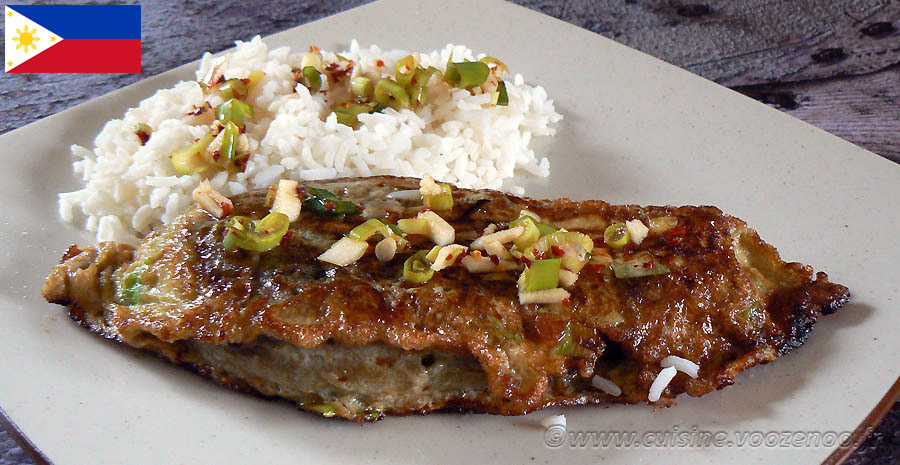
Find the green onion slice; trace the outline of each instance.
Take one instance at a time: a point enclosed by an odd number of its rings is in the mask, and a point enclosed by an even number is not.
[[[395,66],[395,78],[398,84],[404,87],[409,87],[416,74],[417,64],[414,56],[410,55],[398,60]]]
[[[264,252],[272,249],[279,245],[283,236],[287,233],[290,221],[287,216],[279,212],[272,212],[257,222],[248,217],[242,216],[232,216],[225,222],[226,232],[224,243],[226,248],[231,249],[235,247],[257,252]]]
[[[614,223],[606,228],[604,232],[604,242],[609,246],[615,249],[623,248],[630,240],[629,234],[624,223]]]
[[[536,222],[532,217],[525,215],[511,222],[509,226],[511,228],[522,226],[526,229],[525,230],[522,235],[514,241],[517,249],[521,251],[525,250],[533,244],[538,241],[541,236],[540,230]]]
[[[219,87],[225,101],[233,98],[241,100],[248,95],[248,87],[241,79],[229,79]]]
[[[434,210],[451,210],[453,206],[453,200],[452,189],[449,184],[442,183],[438,184],[441,188],[441,193],[436,195],[424,195],[424,202],[426,206]]]
[[[486,63],[478,62],[462,62],[460,63],[449,63],[444,75],[444,79],[453,86],[469,89],[482,84],[487,80],[490,70]]]
[[[187,175],[200,173],[209,169],[212,165],[203,157],[204,153],[214,138],[213,134],[210,132],[205,134],[190,146],[177,150],[171,154],[170,159],[177,174],[182,175]]]
[[[426,259],[427,252],[423,250],[418,252],[411,256],[405,261],[403,269],[403,276],[404,280],[417,284],[420,284],[426,282],[432,278],[434,273]]]
[[[302,84],[309,89],[310,93],[315,93],[321,88],[322,82],[321,75],[317,69],[313,66],[306,66],[301,69]]]
[[[497,101],[497,106],[507,106],[509,103],[509,99],[507,90],[505,82],[501,80],[498,85],[498,89],[499,95]]]
[[[625,262],[614,262],[610,265],[615,273],[616,278],[625,279],[642,277],[668,274],[670,269],[652,258],[646,257]]]
[[[558,287],[558,281],[561,264],[561,259],[544,259],[533,261],[530,267],[525,268],[518,280],[518,286],[519,292],[531,292],[549,289],[553,289]]]
[[[377,102],[381,105],[398,110],[402,108],[409,107],[409,95],[405,89],[398,83],[387,78],[382,78],[375,87],[375,97]]]
[[[238,127],[244,127],[245,119],[255,116],[252,106],[232,97],[216,107],[216,115],[218,120],[224,123],[231,121],[235,123]]]
[[[382,233],[383,235],[387,228],[382,222],[376,219],[370,219],[358,226],[357,226],[350,231],[346,236],[352,239],[361,241],[365,241],[377,233]]]

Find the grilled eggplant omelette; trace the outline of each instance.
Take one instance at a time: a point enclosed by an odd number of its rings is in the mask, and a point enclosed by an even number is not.
[[[237,196],[219,219],[198,206],[146,237],[138,248],[109,242],[85,248],[72,246],[49,276],[42,293],[49,302],[66,305],[72,318],[97,334],[156,354],[233,389],[286,399],[309,411],[361,421],[440,410],[516,415],[555,405],[644,402],[666,356],[677,356],[700,365],[696,378],[679,372],[655,403],[669,406],[680,392],[696,397],[731,384],[740,371],[771,360],[804,343],[819,314],[830,314],[849,300],[849,290],[800,263],[786,263],[743,222],[712,207],[648,207],[611,205],[601,201],[535,200],[487,190],[453,189],[452,209],[431,211],[415,196],[387,194],[420,188],[418,178],[372,177],[300,183],[299,194],[323,208],[305,208],[270,249],[261,252],[234,245],[235,218],[260,221],[270,213],[266,189]],[[341,267],[318,258],[345,235],[366,240],[355,227],[373,218],[385,225],[436,213],[452,227],[452,242],[464,247],[436,249],[433,234],[409,232],[418,224],[371,230],[361,258]],[[393,254],[372,253],[388,235],[401,245]],[[335,201],[359,205],[357,213],[336,215]],[[497,240],[482,250],[485,228]],[[529,242],[523,237],[537,224],[541,232]],[[446,262],[428,278],[429,264]]]

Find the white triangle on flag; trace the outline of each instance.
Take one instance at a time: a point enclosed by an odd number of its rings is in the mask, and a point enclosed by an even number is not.
[[[12,9],[6,6],[4,11],[5,29],[5,68],[7,72],[40,53],[63,40],[63,38]]]

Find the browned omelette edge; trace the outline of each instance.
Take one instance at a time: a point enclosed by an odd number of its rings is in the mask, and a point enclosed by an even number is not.
[[[770,313],[782,316],[779,326],[783,327],[787,336],[781,344],[775,346],[779,356],[803,344],[808,337],[819,313],[830,314],[849,300],[849,291],[841,285],[828,282],[826,273],[818,272],[813,280],[806,282],[800,289],[796,288],[774,300],[770,305]],[[183,366],[194,372],[236,391],[256,394],[267,398],[241,380],[222,375],[217,375],[213,367],[187,361],[182,355],[188,353],[180,344],[168,345],[161,350],[158,346],[157,351],[147,350],[162,358]],[[71,317],[82,325],[103,336],[127,344],[112,331],[103,332],[107,327],[105,319],[101,317],[95,321],[88,321],[88,317],[79,305],[90,307],[92,302],[64,300],[50,300],[56,303],[68,306]],[[766,363],[775,358],[758,350],[748,353],[731,363],[727,375],[718,379],[716,390],[733,383],[738,372],[760,363]],[[504,413],[479,402],[459,400],[450,402],[436,411],[465,411],[495,413]],[[574,398],[558,399],[550,402],[533,405],[522,413],[526,413],[552,405],[606,404],[605,399],[592,396],[583,396]],[[749,238],[760,251],[777,261],[790,266],[804,266],[798,263],[786,263],[781,260],[774,247],[766,243],[754,232]],[[396,410],[386,409],[384,413],[395,415],[405,415],[425,412],[417,410]],[[82,252],[74,245],[62,258],[61,263]],[[116,268],[129,258],[113,263],[99,265],[104,268]],[[344,178],[327,182],[351,182],[360,178]],[[126,251],[132,250],[130,246],[116,245]],[[535,199],[521,198],[527,202]],[[72,300],[79,300],[76,295]]]

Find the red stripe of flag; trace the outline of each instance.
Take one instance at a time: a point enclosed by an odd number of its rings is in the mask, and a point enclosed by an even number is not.
[[[141,39],[65,39],[8,71],[12,73],[39,73],[43,72],[66,73],[141,73]]]

